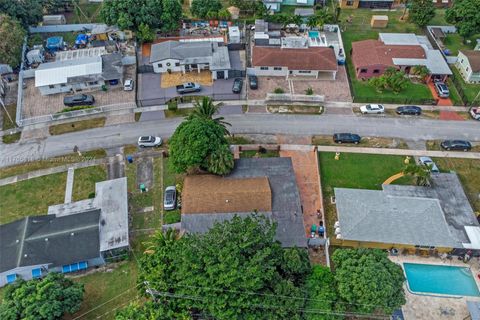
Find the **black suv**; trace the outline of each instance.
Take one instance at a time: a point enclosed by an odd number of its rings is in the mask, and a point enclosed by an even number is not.
[[[396,108],[396,113],[400,115],[419,115],[422,113],[422,109],[420,107],[416,106],[400,106]]]
[[[94,97],[92,95],[82,94],[78,94],[80,95],[66,96],[64,98],[64,105],[70,107],[76,106],[93,105],[95,101]]]
[[[250,89],[254,90],[258,89],[258,80],[257,76],[253,75],[252,75],[248,77],[249,83],[249,85]]]
[[[241,93],[243,85],[243,80],[240,78],[236,78],[233,83],[233,85],[232,89],[233,93],[237,93],[237,94]]]
[[[335,133],[333,136],[333,141],[340,144],[343,143],[352,143],[356,144],[360,143],[361,139],[361,138],[359,135],[350,133]]]
[[[461,140],[446,140],[442,142],[441,143],[441,147],[446,150],[456,150],[467,151],[471,150],[472,147],[470,142],[469,141]]]

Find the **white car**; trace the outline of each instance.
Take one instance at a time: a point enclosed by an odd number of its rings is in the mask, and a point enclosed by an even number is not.
[[[133,91],[134,87],[134,81],[131,79],[126,79],[124,83],[124,91]]]
[[[430,171],[433,173],[439,173],[439,169],[430,157],[419,157],[419,162],[424,165],[428,167],[430,167]]]
[[[161,145],[162,145],[162,140],[160,137],[150,136],[140,136],[138,140],[138,146],[142,148],[145,147],[157,147]]]
[[[360,109],[361,113],[364,114],[381,114],[385,112],[384,106],[383,105],[375,104],[366,104],[368,105],[361,106]]]

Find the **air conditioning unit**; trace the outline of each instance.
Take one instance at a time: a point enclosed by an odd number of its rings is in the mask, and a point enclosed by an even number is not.
[[[338,222],[337,220],[334,224],[334,228],[339,228],[340,226],[339,220]]]
[[[340,228],[335,228],[335,234],[338,235],[341,233],[341,232]]]

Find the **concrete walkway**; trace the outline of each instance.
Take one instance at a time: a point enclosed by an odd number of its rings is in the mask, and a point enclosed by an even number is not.
[[[72,202],[73,189],[74,177],[74,168],[70,167],[71,168],[68,168],[67,178],[66,185],[65,194],[64,203],[67,204]]]

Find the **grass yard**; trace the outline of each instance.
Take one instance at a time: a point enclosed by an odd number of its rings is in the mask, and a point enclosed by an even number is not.
[[[4,109],[2,108],[1,108],[3,116],[2,129],[3,130],[7,130],[16,128],[16,124],[14,123],[16,115],[16,104],[6,105],[6,109],[8,113],[8,115],[6,114]],[[2,136],[2,139],[3,143],[13,143],[18,142],[21,136],[21,132],[20,132],[9,135],[6,135]],[[11,120],[10,122],[10,118],[14,121],[12,122]]]
[[[165,115],[166,118],[181,117],[185,117],[189,115],[190,115],[193,110],[193,108],[179,108],[176,110],[166,110],[164,111]]]
[[[0,168],[0,179],[12,176],[18,175],[37,170],[45,169],[59,166],[64,165],[71,163],[81,162],[90,160],[103,158],[106,157],[106,152],[102,148],[101,149],[83,152],[81,156],[76,153],[67,154],[65,155],[47,159],[43,160],[34,161],[23,164],[16,165],[3,168]]]
[[[451,69],[454,74],[455,79],[457,80],[456,83],[457,84],[462,88],[459,88],[463,91],[464,95],[466,101],[465,102],[472,105],[475,101],[478,106],[480,102],[480,96],[478,96],[480,92],[480,84],[470,84],[465,82],[460,74],[458,70],[454,65]],[[475,100],[476,97],[476,101],[473,100]]]
[[[105,125],[106,117],[102,117],[100,118],[96,118],[92,119],[73,122],[55,125],[49,127],[49,133],[52,135],[58,135],[67,133],[72,132],[80,131],[95,128],[102,127]]]
[[[335,153],[325,152],[319,152],[319,159],[321,182],[323,192],[326,221],[328,232],[333,232],[333,225],[337,218],[336,213],[335,206],[330,203],[330,199],[334,194],[335,187],[381,190],[381,184],[389,177],[400,172],[404,169],[404,162],[405,157],[401,156],[378,155],[372,154],[341,153],[340,160],[334,160]],[[393,182],[396,184],[412,184],[412,180],[409,176]]]
[[[455,171],[458,175],[462,183],[465,192],[474,210],[480,212],[480,160],[476,159],[443,158],[433,158],[434,161],[442,172]]]
[[[105,165],[98,165],[100,166],[95,166],[78,169],[75,170],[74,175],[74,182],[73,189],[72,200],[75,201],[83,200],[89,198],[93,198],[95,194],[95,183],[107,180],[107,174],[106,170]]]
[[[462,50],[473,50],[474,47],[476,42],[474,40],[471,44],[467,44],[463,43],[463,38],[457,33],[448,33],[450,34],[446,34],[446,36],[444,40],[443,41],[444,45],[450,50],[450,55],[453,56],[457,56],[459,51]]]
[[[56,204],[63,203],[64,200],[67,172],[44,176],[8,185],[0,186],[0,224],[4,224],[31,215],[41,215],[47,213],[48,206]]]

